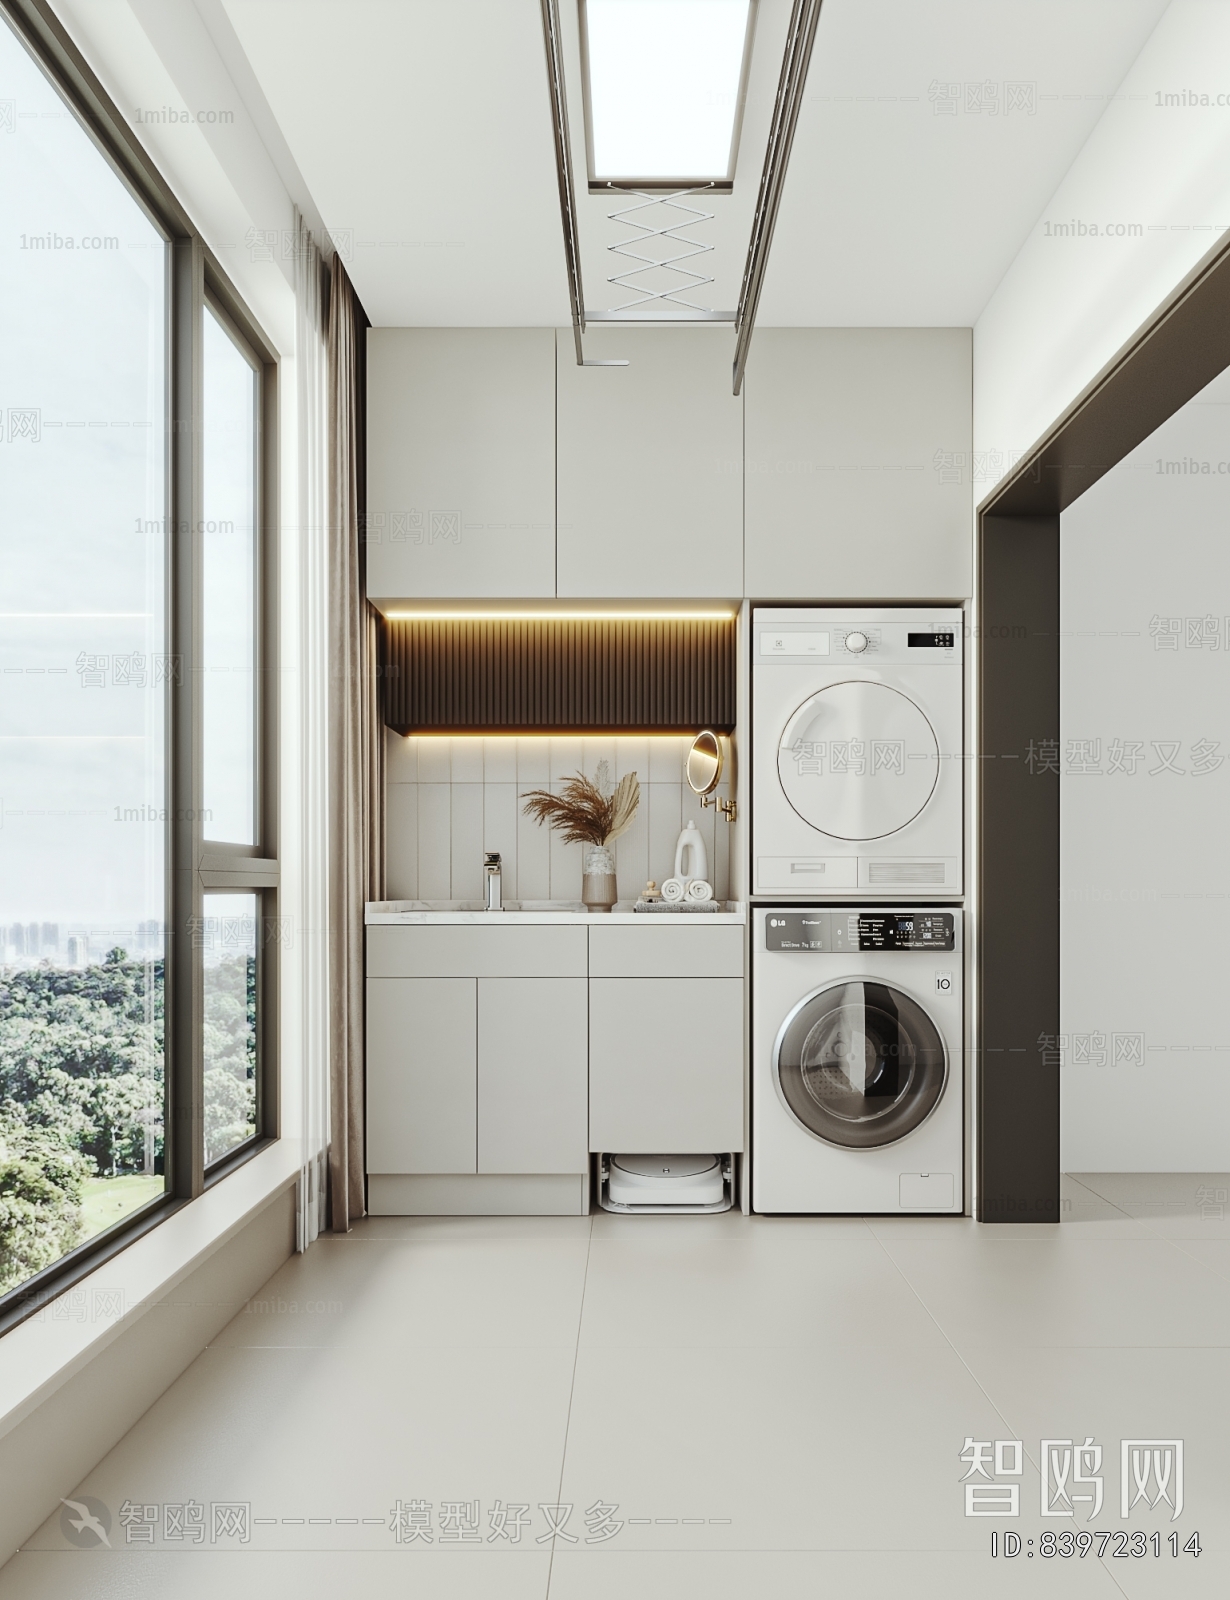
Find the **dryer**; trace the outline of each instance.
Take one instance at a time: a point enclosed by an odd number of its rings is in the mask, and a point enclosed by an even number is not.
[[[757,608],[752,614],[752,893],[759,896],[899,898],[903,891],[933,897],[961,895],[963,864],[963,615],[959,608]]]
[[[956,908],[804,907],[790,904],[754,910],[752,957],[752,1209],[761,1212],[818,1213],[960,1213],[963,1209],[964,1141],[964,1075],[962,977],[962,911]]]

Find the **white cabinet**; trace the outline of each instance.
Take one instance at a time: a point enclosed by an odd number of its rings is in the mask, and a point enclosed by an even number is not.
[[[369,978],[367,985],[367,1170],[392,1174],[477,1172],[477,982],[472,978],[424,979],[420,978]]]
[[[555,594],[555,334],[553,329],[378,328],[369,330],[367,347],[368,503],[367,590],[375,603],[417,597],[531,597]]]
[[[744,1104],[743,983],[737,978],[593,978],[590,984],[590,1150],[614,1153],[714,1153],[743,1150]]]
[[[843,598],[953,600],[970,595],[972,566],[972,334],[962,328],[761,328],[756,331],[744,385],[746,416],[746,590],[752,598],[787,600]]]
[[[585,978],[483,978],[478,981],[478,1172],[483,1173],[579,1173],[586,1167],[587,1111],[588,992]]]
[[[734,597],[743,593],[743,405],[731,392],[731,342],[728,329],[700,328],[639,329],[592,326],[585,336],[586,359],[628,359],[628,366],[578,368],[570,335],[558,338],[558,594],[576,597]]]

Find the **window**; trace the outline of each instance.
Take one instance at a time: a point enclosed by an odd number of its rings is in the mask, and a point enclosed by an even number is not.
[[[754,0],[580,0],[585,107],[590,186],[635,188],[732,187],[754,22]]]
[[[277,964],[266,948],[278,926],[270,675],[268,453],[277,374],[272,353],[153,169],[133,162],[105,97],[67,45],[31,45],[0,4],[0,209],[7,221],[0,242],[0,697],[0,1327],[18,1319],[276,1133],[272,1032],[263,1019]]]

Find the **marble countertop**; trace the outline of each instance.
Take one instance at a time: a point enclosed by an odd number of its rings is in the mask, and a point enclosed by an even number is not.
[[[365,925],[483,925],[491,923],[522,924],[635,925],[743,925],[746,921],[746,906],[740,902],[726,902],[720,911],[685,911],[635,912],[631,901],[618,903],[610,913],[588,912],[580,902],[508,902],[501,912],[488,912],[476,901],[439,902],[405,900],[366,903]]]

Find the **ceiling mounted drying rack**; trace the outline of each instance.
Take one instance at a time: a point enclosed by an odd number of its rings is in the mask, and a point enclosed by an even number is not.
[[[603,312],[585,312],[558,0],[540,0],[547,63],[560,208],[576,360],[579,366],[627,366],[627,360],[595,360],[584,357],[583,338],[588,321],[613,323],[671,321],[730,323],[736,332],[732,393],[740,392],[823,0],[794,0],[787,35],[737,309],[733,312],[714,311],[682,298],[715,280],[678,264],[711,252],[714,246],[686,236],[683,232],[715,216],[681,202],[719,188],[715,183],[661,194],[610,183],[610,191],[625,194],[635,203],[608,213],[609,219],[639,230],[638,237],[607,248],[641,264],[606,280],[640,298]],[[690,220],[653,228],[636,215],[651,206],[665,206],[692,213]],[[652,289],[634,280],[651,272],[675,272],[687,281],[674,287]],[[651,240],[669,240],[686,248],[662,260],[639,252]]]

